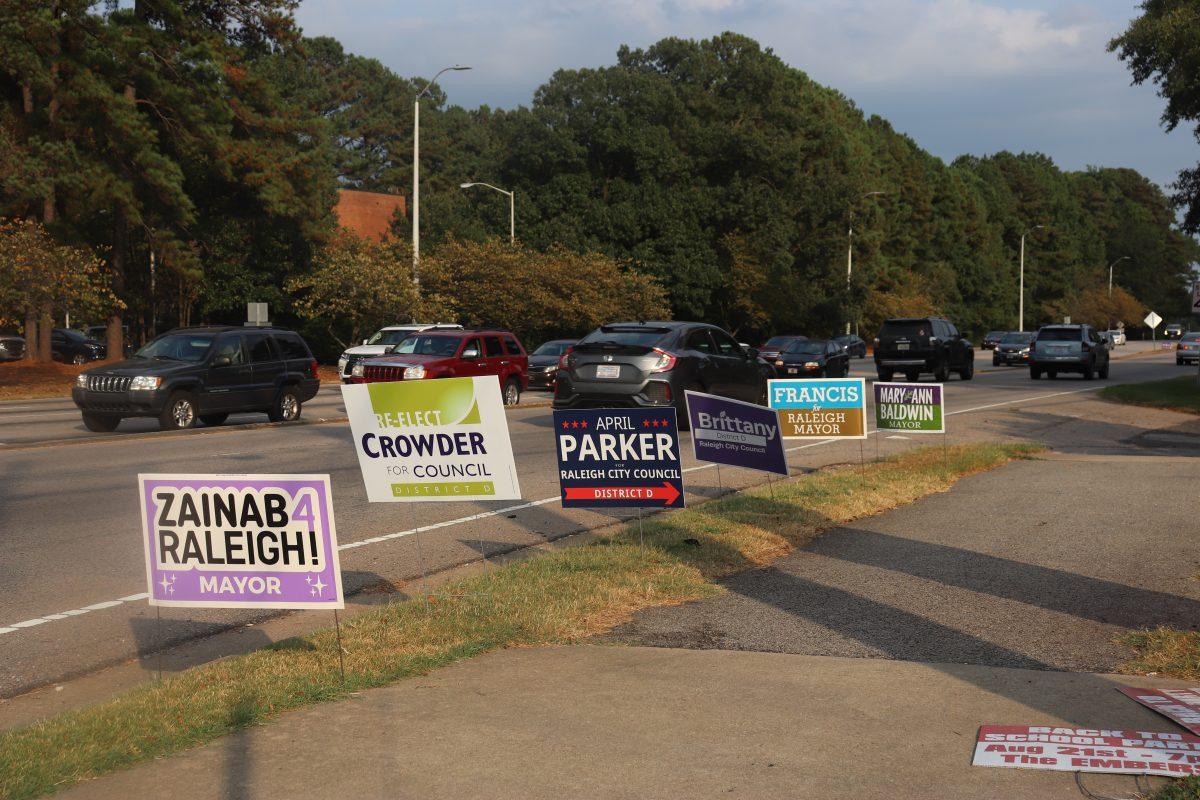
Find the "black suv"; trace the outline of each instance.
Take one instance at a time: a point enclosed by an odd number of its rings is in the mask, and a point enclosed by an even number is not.
[[[126,417],[155,417],[163,429],[188,429],[200,421],[208,425],[221,425],[230,413],[263,412],[274,422],[299,419],[302,404],[314,397],[319,387],[317,364],[304,340],[297,333],[277,328],[205,327],[173,330],[149,342],[130,359],[85,371],[79,375],[71,396],[81,410],[84,424],[91,431],[110,432]]]
[[[680,426],[686,428],[688,418],[684,391],[689,389],[765,405],[767,380],[775,376],[774,369],[759,359],[758,349],[744,349],[731,335],[716,326],[693,322],[668,321],[664,322],[624,322],[605,325],[586,335],[561,357],[555,380],[554,408],[603,408],[675,406]]]
[[[951,372],[957,372],[963,380],[972,380],[974,371],[974,348],[972,343],[963,337],[949,320],[939,317],[889,319],[884,322],[874,342],[874,357],[879,381],[890,381],[897,372],[903,374],[908,381],[916,381],[921,373],[931,373],[938,382],[948,381]]]
[[[77,331],[63,328],[53,328],[51,334],[51,343],[52,359],[59,361],[79,365],[96,360],[103,360],[106,356],[106,345]]]

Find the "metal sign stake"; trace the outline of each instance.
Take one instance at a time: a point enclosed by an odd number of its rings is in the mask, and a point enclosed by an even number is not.
[[[339,659],[341,679],[344,684],[346,679],[345,673],[344,654],[344,649],[342,644],[342,640],[339,615],[337,609],[334,610],[336,637]]]

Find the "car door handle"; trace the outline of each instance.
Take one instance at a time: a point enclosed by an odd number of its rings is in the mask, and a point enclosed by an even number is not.
[[[481,361],[476,363],[476,366],[481,367],[486,367],[486,362]]]
[[[510,364],[510,362],[506,360],[500,361],[501,365],[506,366]]]

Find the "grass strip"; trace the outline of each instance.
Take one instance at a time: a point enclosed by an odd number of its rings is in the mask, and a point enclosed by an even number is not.
[[[1174,781],[1145,798],[1145,800],[1200,800],[1200,778],[1191,776]]]
[[[1099,392],[1099,396],[1106,400],[1127,404],[1164,409],[1200,415],[1200,385],[1195,374],[1188,374],[1165,380],[1107,386]]]
[[[1040,451],[1035,444],[968,444],[948,448],[928,447],[867,465],[828,469],[770,487],[762,486],[693,508],[654,516],[644,521],[644,545],[633,527],[584,545],[533,557],[451,584],[427,603],[415,599],[370,610],[342,627],[347,680],[340,680],[334,632],[330,629],[201,666],[122,694],[103,704],[65,713],[0,736],[0,797],[15,799],[41,796],[90,778],[196,746],[291,710],[395,682],[496,648],[567,643],[608,630],[642,608],[706,598],[724,590],[713,581],[737,571],[770,563],[829,527],[897,507],[948,488],[958,479]]]
[[[1114,642],[1135,650],[1136,658],[1120,667],[1120,672],[1127,674],[1152,674],[1189,680],[1200,679],[1200,631],[1181,631],[1164,626],[1153,629],[1131,632],[1115,637]]]

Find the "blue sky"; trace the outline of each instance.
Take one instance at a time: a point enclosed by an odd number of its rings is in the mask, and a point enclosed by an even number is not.
[[[557,69],[611,64],[620,45],[645,46],[670,35],[701,39],[729,29],[751,36],[818,81],[842,91],[867,112],[881,114],[931,152],[947,160],[964,153],[985,154],[1002,149],[1046,152],[1065,168],[1076,169],[1090,165],[1134,167],[1162,185],[1171,181],[1178,170],[1200,162],[1200,148],[1188,130],[1166,135],[1157,123],[1164,104],[1150,87],[1131,87],[1128,70],[1104,46],[1138,13],[1135,0],[653,0],[304,0],[297,15],[307,35],[334,35],[352,52],[375,57],[402,75],[428,75],[456,61],[473,66],[473,71],[448,74],[441,82],[452,104],[510,107],[530,102],[533,91]]]

